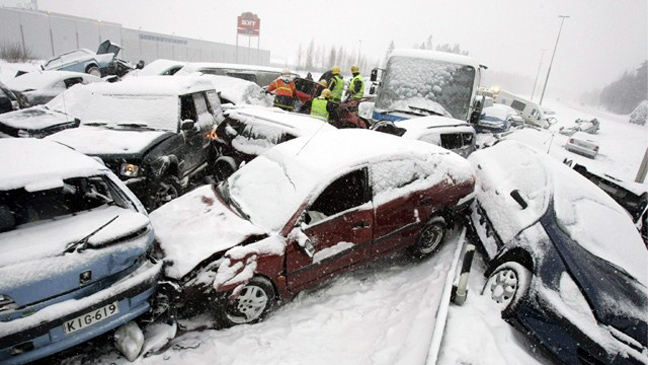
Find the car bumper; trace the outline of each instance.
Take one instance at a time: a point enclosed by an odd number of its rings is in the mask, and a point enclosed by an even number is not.
[[[568,151],[573,152],[590,157],[591,158],[595,158],[598,152],[590,150],[591,149],[584,148],[580,146],[572,144],[566,144],[565,147]]]
[[[20,364],[36,360],[71,347],[115,328],[135,318],[149,310],[150,305],[148,300],[155,291],[157,281],[161,273],[162,262],[153,263],[146,260],[137,270],[115,283],[110,287],[94,294],[78,300],[69,300],[52,305],[37,312],[30,316],[0,324],[0,364]],[[65,322],[96,310],[113,302],[118,302],[119,313],[72,333],[66,334],[64,327]]]

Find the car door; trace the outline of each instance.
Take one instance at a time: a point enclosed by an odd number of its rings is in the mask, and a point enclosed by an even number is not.
[[[207,162],[210,151],[211,133],[215,125],[216,120],[203,92],[200,92],[181,96],[181,121],[190,120],[194,121],[194,128],[186,130],[180,131],[183,135],[184,142],[182,150],[181,166],[182,174],[186,175]]]
[[[346,270],[370,259],[369,249],[373,238],[373,212],[367,167],[362,167],[339,177],[327,186],[322,192],[304,211],[304,222],[298,230],[303,239],[300,246],[300,240],[292,235],[286,250],[286,273],[288,290],[295,291],[317,284],[335,273]],[[311,256],[303,246],[305,238],[312,246]]]

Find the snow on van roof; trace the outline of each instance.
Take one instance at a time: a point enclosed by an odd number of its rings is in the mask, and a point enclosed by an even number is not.
[[[36,191],[59,186],[63,179],[81,176],[88,176],[95,175],[102,170],[109,171],[106,167],[97,161],[70,148],[57,143],[43,140],[22,138],[0,140],[0,169],[3,173],[0,179],[0,190],[10,190],[24,187],[29,191]]]
[[[392,52],[391,57],[400,56],[398,57],[421,58],[439,60],[444,62],[468,65],[478,69],[480,66],[479,62],[474,58],[467,56],[444,52],[415,49],[396,49]]]

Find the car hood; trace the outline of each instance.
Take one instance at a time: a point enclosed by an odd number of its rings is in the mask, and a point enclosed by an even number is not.
[[[86,212],[58,219],[38,222],[24,225],[18,229],[0,234],[0,275],[3,279],[0,283],[0,294],[8,295],[20,306],[32,303],[79,288],[79,274],[87,270],[92,270],[92,280],[96,281],[113,275],[130,267],[138,257],[144,254],[152,238],[148,216],[144,214],[114,206],[106,205]],[[65,253],[67,245],[81,240],[116,217],[117,218],[88,239],[87,249],[80,252]]]
[[[165,259],[168,263],[165,269],[166,276],[175,279],[181,279],[200,263],[214,255],[238,245],[250,236],[267,234],[267,232],[235,214],[217,198],[209,185],[205,185],[163,206],[152,212],[150,217],[156,233],[156,237],[165,254]]]
[[[48,109],[43,106],[36,106],[0,115],[0,123],[16,129],[33,130],[35,131],[45,129],[57,125],[74,122],[74,118],[63,113]]]
[[[163,131],[119,130],[115,130],[97,127],[83,127],[66,130],[47,137],[49,139],[71,147],[82,153],[89,155],[130,155],[144,152],[150,146],[155,144],[171,135],[171,132]]]

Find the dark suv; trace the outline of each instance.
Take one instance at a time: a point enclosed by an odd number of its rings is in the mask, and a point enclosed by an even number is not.
[[[47,137],[72,147],[85,154],[98,157],[125,182],[150,211],[182,194],[193,178],[206,170],[215,158],[212,143],[215,127],[223,118],[218,96],[211,83],[194,76],[176,77],[151,76],[144,78],[135,78],[112,84],[107,83],[95,88],[95,93],[87,106],[79,128],[66,130]]]
[[[11,90],[8,89],[5,85],[0,82],[0,113],[11,112],[9,111],[18,110],[19,106],[18,100]]]

